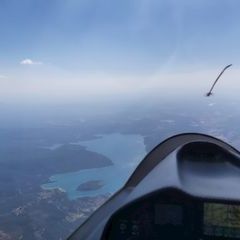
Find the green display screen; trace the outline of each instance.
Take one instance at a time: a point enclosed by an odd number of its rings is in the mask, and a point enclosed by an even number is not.
[[[235,238],[240,239],[240,206],[236,205],[225,204],[215,203],[204,203],[204,213],[203,218],[204,228],[203,230],[205,235],[212,236],[216,236],[230,238]]]

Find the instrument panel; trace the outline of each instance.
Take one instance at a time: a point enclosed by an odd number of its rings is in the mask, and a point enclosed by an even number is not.
[[[186,239],[184,240],[205,239],[240,239],[240,203],[206,199],[193,197],[175,189],[166,189],[147,196],[129,204],[116,212],[110,219],[107,224],[103,233],[102,240],[159,240]]]

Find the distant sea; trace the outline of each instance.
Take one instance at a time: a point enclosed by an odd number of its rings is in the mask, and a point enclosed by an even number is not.
[[[82,141],[71,143],[83,146],[88,150],[108,157],[113,163],[113,165],[105,167],[89,169],[59,174],[51,176],[48,183],[42,185],[41,187],[46,190],[57,189],[64,191],[70,200],[82,197],[88,197],[106,194],[112,194],[122,187],[136,167],[146,154],[146,151],[143,137],[140,135],[115,133],[111,134],[100,135],[95,139],[87,141]],[[99,181],[103,184],[99,189],[84,191],[76,190],[80,185],[90,181]]]

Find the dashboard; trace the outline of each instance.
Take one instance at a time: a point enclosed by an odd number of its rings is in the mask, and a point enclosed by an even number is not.
[[[214,239],[240,239],[240,206],[236,203],[227,203],[211,200],[195,198],[175,189],[166,189],[159,192],[143,198],[126,206],[115,213],[111,218],[105,229],[102,240],[160,240],[183,239],[187,240]]]
[[[165,140],[153,149],[141,162],[123,187],[117,192],[74,232],[69,236],[68,240],[174,240],[179,239],[190,240],[231,240],[240,239],[240,153],[231,146],[224,142],[211,136],[195,133],[186,133],[177,135]]]

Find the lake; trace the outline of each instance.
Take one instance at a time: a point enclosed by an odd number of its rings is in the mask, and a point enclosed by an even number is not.
[[[136,167],[146,154],[146,151],[144,143],[144,138],[140,135],[128,134],[112,133],[114,134],[99,135],[98,138],[86,141],[82,141],[71,143],[86,147],[87,150],[101,154],[109,158],[113,163],[113,165],[105,167],[81,170],[73,172],[58,174],[51,176],[48,183],[41,185],[42,188],[47,190],[56,189],[60,189],[66,193],[69,199],[74,199],[82,197],[90,197],[105,194],[112,194],[122,187]],[[77,189],[80,185],[91,181],[102,182],[101,187],[100,187],[86,191],[86,189],[83,191]]]

